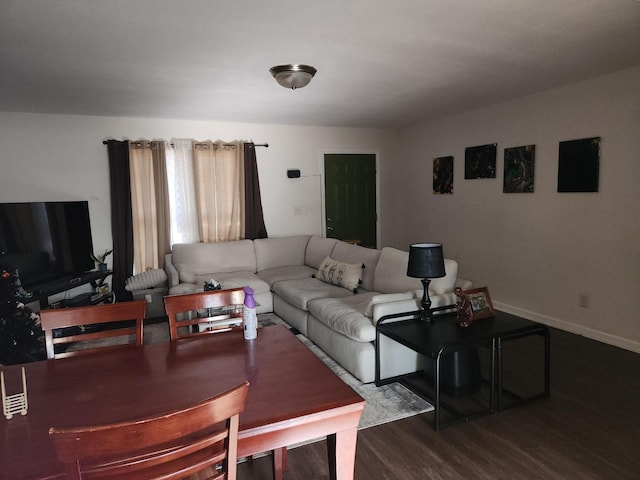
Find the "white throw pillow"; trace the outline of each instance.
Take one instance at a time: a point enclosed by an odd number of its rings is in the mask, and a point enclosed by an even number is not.
[[[362,272],[363,266],[360,264],[351,264],[338,261],[328,256],[321,262],[315,277],[326,283],[342,287],[357,293],[357,290],[362,281]]]

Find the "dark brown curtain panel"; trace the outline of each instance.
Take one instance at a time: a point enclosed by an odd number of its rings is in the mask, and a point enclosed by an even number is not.
[[[109,162],[110,190],[111,202],[111,219],[113,243],[113,264],[112,289],[118,301],[132,300],[132,294],[125,290],[125,281],[133,274],[133,235],[129,159],[129,146],[128,141],[109,140],[107,143]]]
[[[244,143],[244,164],[245,186],[245,238],[250,239],[263,238],[267,238],[267,233],[264,221],[259,182],[255,146],[253,143]]]

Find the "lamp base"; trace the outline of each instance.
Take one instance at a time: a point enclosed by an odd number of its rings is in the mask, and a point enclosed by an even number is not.
[[[421,302],[422,307],[422,311],[421,320],[428,323],[433,323],[433,314],[430,307],[432,302],[429,297],[428,290],[430,279],[424,277],[421,281],[423,285],[423,296]]]
[[[422,312],[420,320],[427,323],[433,323],[434,321],[433,315],[431,311],[429,310],[422,310]]]

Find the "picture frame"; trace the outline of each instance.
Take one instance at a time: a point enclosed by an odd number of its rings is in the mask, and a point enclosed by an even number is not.
[[[535,144],[508,148],[504,148],[504,170],[503,193],[534,193],[534,177],[535,155]]]
[[[600,144],[600,136],[582,139],[559,142],[558,163],[558,184],[557,191],[570,193],[581,192],[598,192],[599,186]]]
[[[469,303],[469,320],[474,321],[480,319],[489,318],[494,316],[494,309],[489,291],[487,287],[483,287],[479,288],[471,289],[463,292]]]
[[[465,148],[465,179],[473,179],[496,178],[496,169],[497,143],[489,144]]]
[[[437,195],[440,194],[453,194],[453,180],[454,158],[453,156],[447,156],[443,157],[438,157],[433,159],[433,194]]]

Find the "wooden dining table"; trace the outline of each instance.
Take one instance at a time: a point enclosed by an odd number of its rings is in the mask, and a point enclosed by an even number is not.
[[[247,379],[250,384],[246,406],[240,417],[238,456],[244,457],[298,443],[327,437],[329,469],[332,479],[353,479],[354,473],[358,423],[365,404],[364,400],[338,377],[284,326],[270,326],[259,329],[257,340],[245,341],[240,330],[174,341],[93,353],[89,355],[36,362],[18,366],[2,367],[8,395],[22,390],[21,367],[25,368],[29,412],[24,416],[18,414],[9,420],[0,417],[0,478],[15,480],[64,478],[63,466],[57,459],[48,434],[49,428],[111,423],[154,415],[195,403],[224,391]]]

